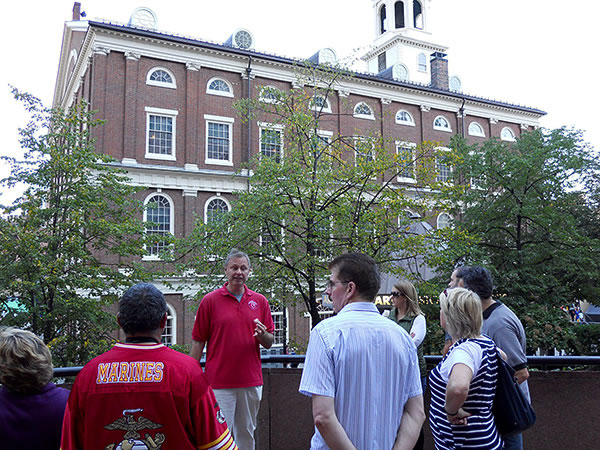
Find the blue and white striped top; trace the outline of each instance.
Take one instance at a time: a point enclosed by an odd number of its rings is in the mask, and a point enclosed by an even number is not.
[[[357,302],[346,305],[337,316],[321,321],[311,332],[299,391],[307,396],[320,395],[334,398],[336,416],[355,447],[360,450],[391,449],[396,438],[406,401],[410,398],[422,394],[416,348],[408,333],[394,322],[380,315],[375,305],[369,302]],[[329,448],[316,428],[311,443],[311,449],[325,449]]]
[[[453,344],[444,358],[431,372],[429,378],[431,394],[431,401],[429,415],[429,421],[436,449],[484,449],[489,450],[502,448],[502,441],[495,425],[491,409],[495,393],[497,376],[497,351],[494,342],[487,337],[472,339],[462,339]],[[448,378],[453,366],[458,363],[462,363],[472,368],[473,374],[467,398],[462,407],[467,412],[473,414],[467,418],[467,425],[452,425],[447,419],[444,407]]]

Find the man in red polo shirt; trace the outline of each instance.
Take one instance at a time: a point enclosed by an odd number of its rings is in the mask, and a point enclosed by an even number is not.
[[[268,349],[272,346],[274,326],[268,302],[264,296],[248,289],[245,284],[251,270],[248,255],[233,248],[225,262],[225,273],[228,280],[223,287],[208,294],[202,299],[197,312],[192,335],[193,341],[190,355],[200,361],[205,344],[207,347],[207,355],[205,373],[214,391],[215,396],[238,445],[241,450],[251,450],[255,448],[254,434],[262,392],[263,383],[259,344]]]

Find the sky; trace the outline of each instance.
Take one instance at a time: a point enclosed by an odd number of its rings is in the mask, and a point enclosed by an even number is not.
[[[585,0],[423,0],[431,2],[430,27],[433,42],[448,46],[449,73],[462,79],[463,93],[541,109],[549,113],[540,120],[543,127],[554,128],[566,126],[584,130],[584,139],[600,151],[600,132],[598,106],[600,102],[600,59],[596,48],[600,38],[597,20],[600,15],[600,2]],[[103,18],[126,24],[134,9],[141,6],[150,7],[158,17],[158,29],[213,42],[224,42],[238,27],[247,29],[254,35],[256,51],[303,59],[326,47],[334,48],[339,59],[362,53],[375,38],[374,13],[372,0],[218,0],[80,0],[87,19]],[[0,38],[3,43],[3,68],[0,72],[0,134],[4,139],[0,154],[15,156],[22,154],[18,140],[18,128],[26,125],[28,118],[21,105],[12,98],[9,84],[40,98],[47,106],[51,106],[65,21],[72,18],[73,0],[31,0],[6,2],[1,8],[6,19],[0,30]],[[8,202],[17,193],[3,191],[0,203]],[[0,179],[8,175],[8,167],[0,161]]]

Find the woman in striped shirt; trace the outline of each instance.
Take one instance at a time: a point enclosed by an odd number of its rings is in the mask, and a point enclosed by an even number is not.
[[[429,377],[431,399],[429,419],[436,449],[502,449],[502,441],[495,425],[491,409],[496,387],[497,373],[497,350],[493,340],[481,335],[482,319],[481,301],[477,295],[471,291],[461,288],[455,288],[440,295],[440,319],[442,327],[452,336],[453,343],[448,352]]]

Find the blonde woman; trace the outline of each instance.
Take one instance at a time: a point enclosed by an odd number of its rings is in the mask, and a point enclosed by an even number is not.
[[[423,353],[423,343],[426,333],[426,322],[425,317],[420,308],[419,303],[419,298],[416,289],[413,284],[407,281],[400,281],[394,285],[391,294],[393,307],[389,314],[388,318],[394,321],[408,332],[416,347],[418,356],[421,381],[423,391],[423,395],[425,395],[427,376],[426,365]],[[422,449],[424,444],[424,437],[422,428],[419,437],[414,449]]]
[[[31,332],[14,328],[0,328],[0,410],[0,434],[2,441],[2,448],[13,448],[47,450],[57,450],[60,445],[62,422],[69,391],[55,386],[51,381],[53,369],[50,351],[41,339]]]
[[[487,337],[480,335],[483,320],[481,302],[476,293],[463,288],[456,288],[440,295],[440,324],[451,336],[452,344],[444,358],[431,372],[429,378],[431,397],[429,417],[431,429],[436,449],[452,449],[464,447],[489,450],[502,448],[503,443],[495,425],[491,409],[496,388],[497,368],[497,349],[493,341]]]

